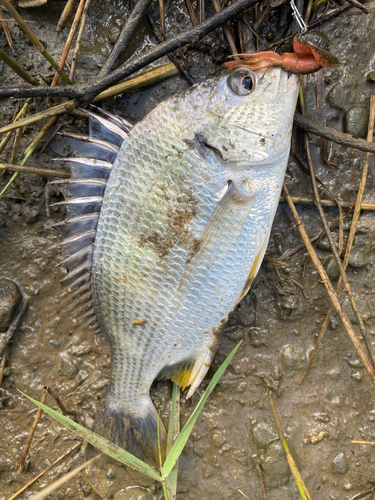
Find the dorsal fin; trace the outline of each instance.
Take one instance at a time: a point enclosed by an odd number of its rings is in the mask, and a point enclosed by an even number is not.
[[[89,326],[98,331],[99,323],[96,317],[92,299],[90,279],[96,232],[99,216],[107,181],[120,147],[132,125],[125,120],[93,106],[88,110],[90,125],[90,136],[82,136],[69,133],[62,135],[70,146],[79,156],[59,159],[69,166],[72,174],[70,180],[61,180],[52,182],[63,193],[65,200],[51,206],[66,206],[68,213],[67,220],[57,223],[54,227],[64,238],[57,246],[61,247],[65,257],[64,263],[68,272],[61,282],[63,289],[68,290],[70,296],[74,301],[74,310],[79,312],[79,320],[85,327]]]

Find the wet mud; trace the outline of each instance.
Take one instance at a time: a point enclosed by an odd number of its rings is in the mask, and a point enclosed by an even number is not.
[[[375,406],[374,389],[337,315],[333,314],[319,354],[303,384],[299,380],[329,307],[329,298],[304,248],[286,259],[287,266],[278,269],[279,276],[268,257],[277,258],[302,243],[286,203],[279,205],[265,261],[247,296],[241,301],[228,324],[212,367],[202,385],[190,400],[181,399],[182,425],[187,421],[213,373],[239,340],[243,343],[232,363],[208,401],[181,457],[177,497],[182,500],[205,499],[261,499],[261,490],[250,455],[256,452],[265,475],[270,500],[298,500],[299,494],[292,477],[273,421],[264,381],[272,387],[275,401],[289,446],[311,495],[314,500],[352,500],[359,498],[370,500],[375,482],[375,460],[372,446],[353,444],[352,440],[375,441]],[[17,466],[37,410],[19,391],[40,400],[45,385],[58,391],[66,408],[77,413],[79,422],[90,428],[101,398],[109,380],[111,349],[103,337],[79,326],[73,310],[59,294],[59,281],[65,274],[59,249],[54,247],[61,239],[51,226],[64,218],[63,210],[47,206],[61,199],[55,188],[40,176],[20,174],[0,205],[0,276],[14,280],[29,299],[29,307],[13,344],[0,391],[0,500],[6,500],[31,479],[79,442],[78,438],[46,415],[42,415],[33,440],[25,471],[19,474]],[[343,65],[324,71],[325,112],[328,126],[362,136],[366,132],[370,93],[374,93],[375,56],[373,42],[375,34],[375,15],[373,11],[367,16],[358,12],[332,21],[323,30],[335,42],[332,51]],[[362,213],[348,270],[348,277],[363,315],[371,345],[375,344],[374,292],[375,280],[375,213]],[[108,36],[129,11],[117,2],[94,2],[79,62],[78,82],[92,80],[109,53]],[[330,168],[321,164],[315,136],[311,138],[317,175],[342,200],[355,201],[365,154],[337,145],[330,146],[329,160],[336,165]],[[183,78],[176,77],[139,93],[119,96],[102,104],[107,110],[137,121],[168,95],[188,86]],[[62,39],[54,31],[62,6],[50,3],[45,7],[21,12],[25,18],[34,21],[33,26],[54,56],[60,57]],[[148,500],[162,498],[159,486],[136,487],[137,480],[121,469],[107,474],[108,488],[121,474],[122,490],[114,495],[117,500]],[[84,452],[78,447],[18,497],[26,499],[82,462]],[[51,495],[51,499],[98,498],[83,472]],[[30,71],[49,73],[48,64],[29,46],[15,25],[11,32],[17,40],[21,62],[31,64]],[[221,69],[208,54],[194,51],[186,55],[193,76],[199,81]],[[308,180],[291,158],[286,180],[291,195],[312,196]],[[166,382],[157,382],[152,391],[153,400],[164,422],[168,422],[172,386]],[[319,218],[314,207],[297,206],[310,238],[322,231]],[[174,16],[175,26],[167,33],[171,34],[188,25],[184,3],[167,2],[167,16]],[[339,276],[327,240],[323,238],[317,246],[318,254],[334,282]],[[129,49],[130,53],[156,43],[150,28],[145,24]],[[28,165],[62,169],[58,162],[52,164],[53,152],[48,150],[32,156]],[[307,92],[308,111],[316,121],[315,84],[318,76],[308,77]],[[3,124],[10,122],[19,103],[13,99],[0,103]],[[66,128],[84,133],[88,124],[85,119],[66,115]],[[272,16],[268,24],[272,36],[268,37],[265,25],[261,30],[265,47],[277,30],[285,14],[281,7],[279,25]],[[374,164],[372,159],[364,202],[374,202],[373,187]],[[4,66],[0,77],[2,85],[21,84]],[[218,54],[225,43],[220,32],[208,38]],[[26,128],[20,151],[26,147],[38,129],[34,126]],[[338,218],[337,210],[325,209],[330,223]],[[33,112],[46,105],[38,99],[30,105]],[[352,220],[349,215],[345,220],[346,237]],[[55,400],[49,395],[46,403],[57,409]],[[6,173],[0,180],[2,188],[11,176]],[[343,301],[349,316],[355,322],[348,303]],[[9,146],[1,158],[10,158]],[[320,187],[323,199],[329,196]]]

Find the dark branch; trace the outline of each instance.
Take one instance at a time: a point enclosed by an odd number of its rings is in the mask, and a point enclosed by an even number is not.
[[[132,59],[104,78],[92,84],[81,87],[76,85],[67,87],[48,87],[32,89],[9,88],[0,90],[0,98],[6,98],[13,97],[17,98],[34,97],[58,97],[77,98],[82,102],[91,102],[100,92],[124,79],[153,62],[173,51],[187,44],[194,43],[201,39],[231,18],[242,13],[243,11],[256,4],[260,0],[238,0],[229,6],[205,21],[155,47],[144,53]]]

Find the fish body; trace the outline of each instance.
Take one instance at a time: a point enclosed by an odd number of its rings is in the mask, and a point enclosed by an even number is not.
[[[96,233],[90,282],[94,309],[102,330],[110,339],[112,360],[111,379],[95,419],[93,430],[142,458],[157,464],[157,414],[150,397],[150,385],[159,377],[171,378],[183,387],[190,386],[188,397],[195,391],[210,366],[229,315],[247,292],[259,268],[266,249],[285,173],[289,153],[292,125],[298,90],[298,78],[280,69],[272,69],[263,74],[240,68],[176,94],[160,104],[132,129],[124,139],[113,165],[105,191]],[[165,430],[161,429],[163,443]]]

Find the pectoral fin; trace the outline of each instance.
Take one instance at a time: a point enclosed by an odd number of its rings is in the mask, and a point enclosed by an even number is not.
[[[175,299],[178,299],[180,303],[183,302],[189,293],[193,282],[198,278],[206,275],[209,271],[211,263],[216,263],[223,259],[237,237],[252,207],[256,195],[244,195],[236,188],[235,183],[231,181],[226,192],[223,196],[214,210],[196,245],[186,260],[186,268],[181,278],[178,290]]]

